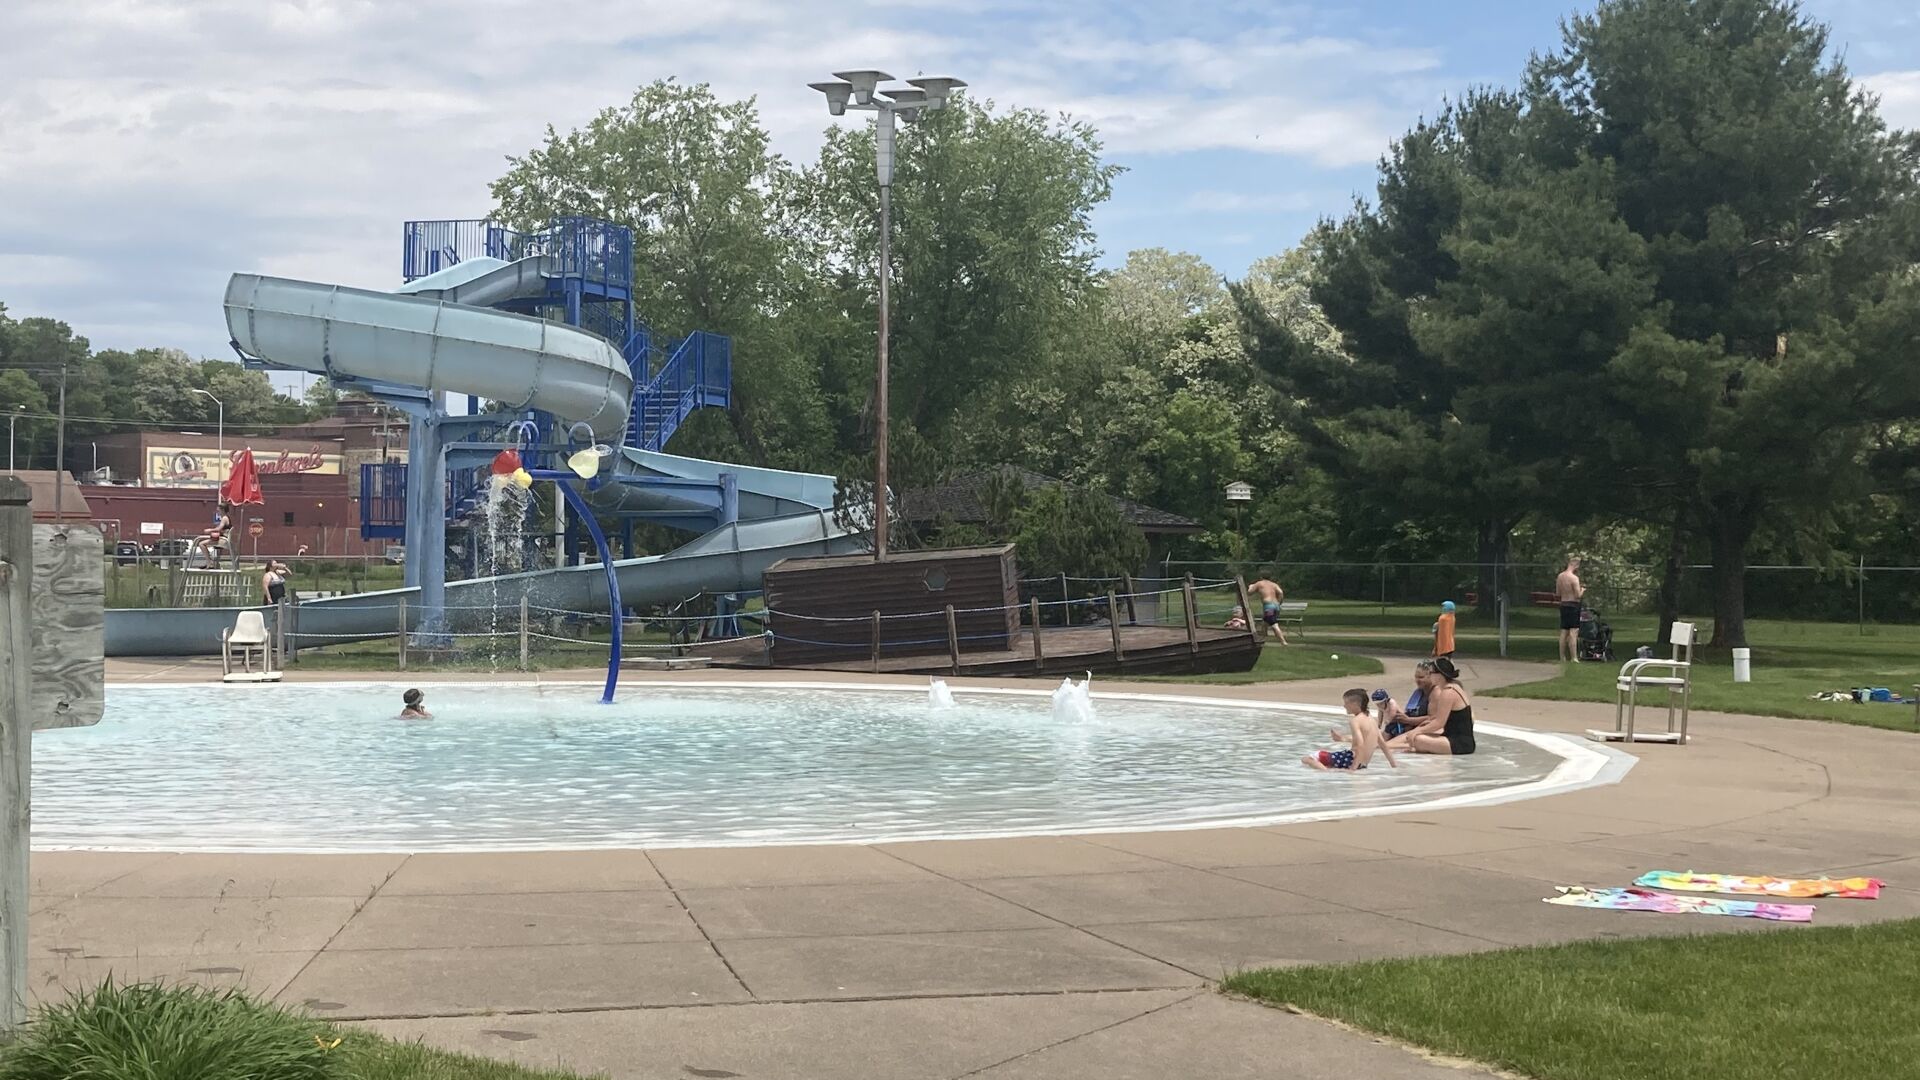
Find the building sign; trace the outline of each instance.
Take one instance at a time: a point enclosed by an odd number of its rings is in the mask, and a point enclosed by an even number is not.
[[[221,464],[218,452],[197,448],[181,448],[150,446],[147,451],[146,485],[157,487],[217,487],[225,482],[229,472]],[[339,475],[342,471],[342,456],[338,453],[326,453],[315,447],[304,451],[254,452],[256,471],[262,476],[296,474]],[[229,450],[229,458],[237,457],[242,448]]]
[[[145,536],[159,536],[164,534],[164,523],[160,522],[146,522],[144,521],[139,524],[139,534]]]

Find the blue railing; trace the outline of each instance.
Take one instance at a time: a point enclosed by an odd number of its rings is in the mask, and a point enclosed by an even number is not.
[[[726,407],[730,399],[731,339],[722,335],[697,331],[684,338],[650,379],[636,383],[626,441],[628,447],[651,451],[662,451],[677,429],[694,410],[707,406]]]
[[[406,464],[367,463],[361,466],[360,489],[361,535],[363,539],[403,539],[405,534],[405,516]]]
[[[484,256],[505,260],[521,257],[531,238],[487,220],[468,219],[464,220],[408,221],[403,225],[403,280],[410,281],[445,269],[467,259]]]
[[[521,233],[485,219],[410,221],[403,225],[403,278],[408,281],[442,270],[471,258],[482,256],[510,261],[539,253],[554,259],[553,277],[571,277],[598,284],[608,290],[628,290],[632,279],[632,233],[628,228],[592,218],[565,217],[556,219],[537,232]]]
[[[581,217],[566,217],[553,220],[529,248],[526,254],[543,253],[554,259],[556,277],[575,277],[623,290],[630,287],[632,279],[632,234],[630,229],[597,219]]]

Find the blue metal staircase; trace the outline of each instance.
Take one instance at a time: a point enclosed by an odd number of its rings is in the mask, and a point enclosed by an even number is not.
[[[697,330],[681,340],[650,378],[643,376],[647,369],[643,331],[640,356],[628,353],[636,382],[624,445],[634,449],[661,452],[678,428],[695,410],[706,407],[726,408],[730,404],[731,340],[724,336]]]

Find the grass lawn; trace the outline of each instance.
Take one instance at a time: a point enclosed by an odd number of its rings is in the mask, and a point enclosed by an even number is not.
[[[1911,1003],[1920,998],[1920,920],[1870,926],[1577,944],[1459,956],[1240,973],[1227,979],[1223,989],[1274,1004],[1285,1004],[1440,1052],[1549,1080],[1750,1080],[1755,1077],[1913,1077],[1920,1066],[1920,1033]]]
[[[528,1069],[385,1039],[365,1032],[333,1026],[306,1013],[281,1008],[239,992],[175,983],[117,983],[109,981],[39,1008],[12,1043],[0,1042],[0,1080],[300,1080],[582,1080],[573,1072]]]
[[[289,670],[334,671],[398,672],[396,642],[391,638],[301,650]],[[426,654],[417,649],[409,649],[409,671],[453,671],[498,673],[506,676],[520,672],[517,636],[497,639],[495,651],[487,650],[484,642],[452,654]],[[536,640],[530,650],[529,672],[603,668],[607,661],[607,642],[557,642]],[[664,644],[665,636],[659,635],[659,641]],[[629,643],[640,643],[631,637]],[[661,655],[651,651],[647,655]]]
[[[1734,684],[1730,655],[1697,648],[1693,703],[1699,709],[1825,720],[1900,730],[1915,730],[1913,705],[1860,705],[1808,701],[1813,692],[1875,685],[1909,695],[1920,680],[1920,627],[1869,625],[1863,636],[1858,625],[1765,619],[1749,621],[1748,635],[1753,647],[1753,682]],[[1308,639],[1321,646],[1426,651],[1434,610],[1424,607],[1381,607],[1376,604],[1314,601]],[[1614,629],[1615,662],[1563,666],[1558,677],[1483,692],[1486,696],[1612,702],[1616,672],[1639,644],[1653,645],[1657,626],[1653,616],[1606,617]],[[1557,614],[1553,609],[1527,608],[1510,612],[1510,656],[1515,659],[1552,663],[1557,660]],[[1472,657],[1498,657],[1497,624],[1463,608],[1458,626],[1459,654]],[[1703,638],[1710,632],[1711,617],[1694,616]],[[1656,646],[1656,655],[1668,655],[1670,647]]]
[[[1223,685],[1247,685],[1259,683],[1327,678],[1349,675],[1377,674],[1383,671],[1383,664],[1373,658],[1341,651],[1340,646],[1317,642],[1312,644],[1295,644],[1285,647],[1269,643],[1251,671],[1179,676],[1128,676],[1127,681]]]

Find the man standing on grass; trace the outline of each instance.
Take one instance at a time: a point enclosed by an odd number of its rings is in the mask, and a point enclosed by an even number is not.
[[[1577,556],[1570,555],[1565,568],[1556,579],[1556,595],[1559,602],[1560,622],[1560,657],[1563,662],[1579,663],[1578,640],[1585,588],[1577,572],[1581,564]]]
[[[1262,610],[1261,617],[1267,628],[1268,636],[1277,636],[1282,646],[1289,644],[1279,622],[1284,594],[1282,587],[1270,580],[1263,578],[1248,585],[1247,589],[1252,598],[1260,604]]]

